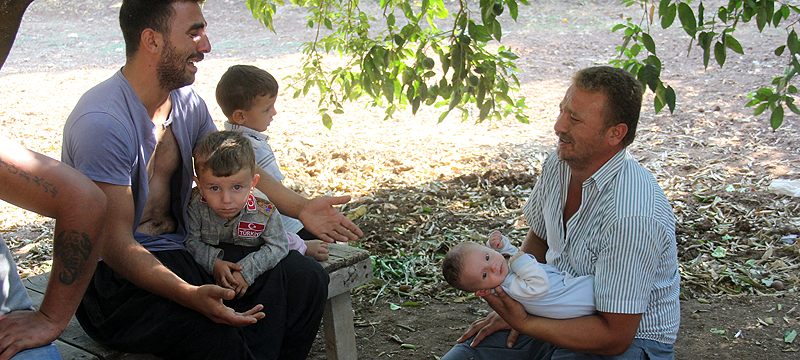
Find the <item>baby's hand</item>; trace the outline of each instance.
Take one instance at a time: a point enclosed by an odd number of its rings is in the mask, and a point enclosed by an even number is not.
[[[489,236],[489,241],[490,247],[496,250],[498,250],[502,248],[503,244],[502,237],[502,235],[498,230],[494,230]]]

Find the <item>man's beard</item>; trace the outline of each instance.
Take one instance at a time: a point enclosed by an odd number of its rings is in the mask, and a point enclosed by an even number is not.
[[[164,52],[157,66],[157,74],[160,87],[167,90],[174,90],[194,83],[194,75],[185,70],[188,59],[182,58],[176,53],[175,49],[170,42],[165,42]]]

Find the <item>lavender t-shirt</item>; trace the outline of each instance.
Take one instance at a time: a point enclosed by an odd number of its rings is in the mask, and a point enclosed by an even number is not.
[[[99,84],[83,95],[65,124],[62,152],[62,161],[78,170],[94,181],[131,187],[135,209],[132,231],[136,240],[149,250],[154,251],[183,249],[183,242],[186,235],[187,207],[190,196],[193,171],[191,157],[193,147],[202,136],[216,130],[205,103],[190,86],[171,91],[172,108],[166,123],[170,123],[181,153],[181,164],[177,174],[173,177],[170,185],[172,214],[177,223],[176,233],[151,236],[134,232],[141,218],[148,194],[148,183],[147,164],[153,153],[157,142],[154,125],[144,106],[120,70],[107,80]]]

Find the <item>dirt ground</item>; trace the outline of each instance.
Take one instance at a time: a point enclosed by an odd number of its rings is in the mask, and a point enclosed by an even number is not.
[[[678,91],[678,107],[674,114],[657,114],[647,105],[631,152],[656,176],[676,210],[682,276],[682,323],[676,348],[678,359],[714,358],[725,359],[796,359],[800,340],[788,341],[792,331],[800,331],[800,297],[797,293],[800,248],[780,241],[782,236],[800,233],[799,200],[770,193],[766,187],[774,178],[800,178],[797,116],[789,114],[782,129],[773,133],[764,117],[755,118],[744,106],[747,94],[783,70],[770,51],[786,36],[781,29],[761,33],[745,27],[736,33],[747,54],[729,54],[727,67],[703,69],[697,48],[687,55],[688,42],[679,29],[653,31],[665,67],[663,78]],[[383,121],[382,111],[354,104],[335,119],[332,131],[323,127],[315,110],[316,98],[291,98],[292,91],[283,91],[277,105],[279,114],[268,132],[292,187],[309,195],[351,193],[354,202],[343,210],[365,205],[369,213],[357,221],[366,234],[360,245],[375,254],[438,252],[443,244],[499,227],[518,237],[526,233],[519,212],[545,152],[553,146],[552,121],[571,74],[582,67],[609,62],[621,37],[607,29],[625,16],[639,17],[638,9],[622,7],[619,1],[541,1],[520,9],[519,23],[504,22],[504,42],[518,54],[522,92],[528,99],[530,125],[508,121],[475,125],[451,119],[436,125],[437,111],[425,108],[415,117],[404,111],[393,120]],[[124,48],[116,20],[119,3],[80,1],[38,0],[29,8],[10,56],[0,75],[0,123],[5,135],[54,158],[60,157],[62,123],[82,92],[111,75],[124,63]],[[364,359],[434,359],[446,352],[469,323],[487,312],[481,301],[453,292],[435,281],[423,282],[387,280],[383,279],[353,293],[359,354]],[[299,70],[299,43],[314,36],[297,8],[282,8],[276,18],[277,35],[266,32],[248,13],[242,0],[209,1],[205,8],[213,50],[199,66],[196,86],[219,125],[223,117],[213,98],[214,84],[227,67],[241,62],[269,69],[280,80]],[[0,232],[18,257],[23,277],[48,270],[52,221],[0,202]],[[413,276],[435,278],[430,270],[436,258],[419,256]],[[741,280],[741,266],[750,260],[747,271],[757,283],[749,285]],[[325,359],[322,341],[316,342],[311,359]],[[484,211],[472,211],[481,202],[501,204]],[[782,292],[769,287],[777,279],[784,284]],[[728,252],[721,257],[712,251],[719,247]]]

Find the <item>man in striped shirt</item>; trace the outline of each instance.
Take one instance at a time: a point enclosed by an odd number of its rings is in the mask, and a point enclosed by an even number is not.
[[[558,142],[557,153],[550,155],[543,165],[542,172],[523,211],[531,228],[521,248],[538,259],[574,276],[595,275],[594,291],[597,313],[575,319],[555,320],[527,314],[522,306],[497,288],[496,293],[483,297],[496,312],[473,323],[443,360],[466,359],[674,359],[673,347],[680,322],[679,283],[674,218],[670,204],[653,176],[628,154],[626,147],[633,141],[640,111],[643,91],[642,84],[626,71],[610,67],[591,67],[578,72],[560,105],[560,113],[554,126]]]

